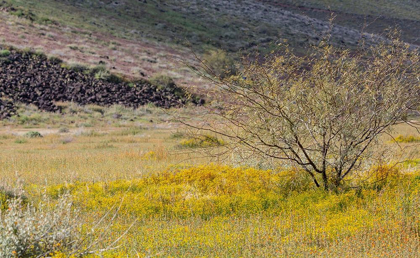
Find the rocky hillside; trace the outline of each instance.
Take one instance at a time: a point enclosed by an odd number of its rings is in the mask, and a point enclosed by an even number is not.
[[[194,98],[190,99],[185,91],[172,83],[165,85],[154,85],[144,80],[140,80],[132,82],[127,82],[118,77],[113,75],[102,69],[90,70],[77,66],[72,69],[66,68],[58,59],[48,59],[46,56],[29,52],[20,52],[13,50],[8,52],[7,56],[0,58],[0,97],[25,104],[33,104],[42,110],[55,112],[60,111],[55,102],[74,102],[82,105],[93,104],[107,106],[117,104],[135,108],[150,103],[160,107],[166,108],[182,106],[189,101],[198,104],[203,102]],[[7,117],[14,113],[13,105],[9,102],[1,101],[0,106],[0,117]]]
[[[47,63],[52,74],[41,68],[46,59],[26,60],[24,56],[19,57],[13,52],[10,58],[17,58],[29,64],[38,63],[27,72],[23,66],[13,66],[15,61],[10,60],[1,64],[3,83],[8,91],[16,86],[18,90],[3,93],[16,101],[28,102],[32,98],[40,108],[56,110],[53,101],[75,101],[81,103],[97,103],[105,105],[120,102],[125,105],[137,106],[146,103],[146,99],[160,106],[167,107],[177,105],[186,101],[165,90],[159,92],[144,80],[160,72],[173,78],[175,82],[191,92],[206,93],[211,86],[186,66],[197,61],[195,54],[200,55],[210,50],[222,49],[235,57],[257,50],[268,52],[279,42],[287,41],[296,51],[303,54],[307,53],[309,45],[317,42],[326,35],[331,34],[331,43],[352,49],[361,38],[368,43],[377,41],[386,28],[395,26],[402,30],[401,38],[414,45],[418,45],[420,26],[420,6],[417,1],[407,0],[396,1],[390,0],[369,1],[329,0],[122,0],[46,0],[40,1],[0,0],[0,42],[21,49],[39,50],[50,56],[58,57],[68,63],[79,63],[91,66],[103,64],[107,69],[131,79],[142,79],[134,88],[128,87],[127,83],[115,84],[97,80],[81,71],[63,70],[60,64]],[[40,98],[37,91],[26,92],[32,84],[43,89],[49,80],[60,93],[48,93],[48,97]],[[337,16],[332,27],[329,20],[333,14]],[[66,82],[68,75],[72,82]],[[118,99],[111,99],[117,93]],[[131,103],[131,98],[136,98],[135,102]],[[44,80],[36,79],[41,76]]]

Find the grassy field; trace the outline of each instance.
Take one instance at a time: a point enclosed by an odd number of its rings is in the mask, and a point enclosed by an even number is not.
[[[389,164],[360,171],[348,183],[348,187],[336,192],[325,192],[314,188],[311,181],[298,170],[279,166],[266,170],[240,166],[230,157],[219,162],[206,156],[208,151],[199,147],[209,145],[200,141],[192,145],[186,129],[170,120],[171,112],[149,107],[134,111],[121,108],[80,107],[69,105],[66,110],[77,110],[58,118],[56,114],[40,113],[33,108],[21,107],[20,113],[25,113],[28,119],[4,120],[0,135],[0,168],[4,193],[15,187],[23,187],[27,202],[37,205],[47,197],[51,206],[63,194],[68,194],[79,211],[78,221],[83,223],[84,234],[98,240],[92,249],[117,248],[103,252],[104,257],[359,257],[416,257],[420,251],[420,177],[416,135],[412,128],[401,126],[396,128],[395,135],[400,147],[409,149],[410,158],[398,165]],[[395,148],[397,144],[388,138],[382,140],[387,148]],[[56,257],[66,257],[65,250],[57,247]],[[108,214],[101,226],[97,226],[98,219]],[[38,132],[44,137],[36,137],[34,131]],[[176,110],[188,114],[190,110]]]

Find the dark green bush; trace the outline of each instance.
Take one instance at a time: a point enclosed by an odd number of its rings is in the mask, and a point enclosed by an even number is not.
[[[4,50],[0,50],[0,57],[5,57],[9,56],[11,52],[9,50],[5,49]]]
[[[31,132],[27,132],[25,135],[25,137],[30,138],[39,138],[43,137],[42,134],[36,131],[29,131]]]

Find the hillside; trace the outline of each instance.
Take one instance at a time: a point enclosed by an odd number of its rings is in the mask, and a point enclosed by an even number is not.
[[[417,44],[420,25],[420,5],[414,1],[365,1],[354,4],[349,1],[337,1],[245,0],[237,1],[217,0],[209,1],[195,0],[191,1],[181,0],[133,0],[107,1],[51,0],[39,1],[1,0],[0,5],[0,38],[3,43],[23,48],[33,48],[61,58],[67,62],[78,62],[90,65],[95,65],[102,61],[113,71],[132,78],[149,77],[156,73],[165,73],[176,79],[179,84],[192,88],[207,88],[205,84],[192,72],[187,69],[183,63],[194,63],[195,59],[191,50],[201,53],[214,48],[223,49],[233,54],[242,53],[257,49],[267,51],[274,43],[285,40],[299,52],[305,52],[308,45],[319,41],[330,29],[329,20],[333,12],[336,16],[334,27],[331,31],[333,43],[347,47],[353,47],[362,38],[369,42],[377,37],[366,33],[382,34],[387,27],[399,27],[402,31],[402,38],[413,44]]]
[[[386,29],[391,28],[396,28],[400,30],[402,39],[412,44],[419,45],[419,37],[418,32],[420,28],[420,3],[416,1],[405,0],[399,1],[382,0],[380,1],[370,1],[366,0],[358,1],[331,1],[313,0],[309,1],[295,0],[283,0],[279,1],[267,0],[261,0],[261,2],[305,15],[317,19],[327,21],[332,15],[336,16],[334,22],[339,25],[376,34],[383,34]]]
[[[141,0],[100,1],[58,0],[33,1],[11,0],[0,0],[0,44],[9,45],[59,58],[70,65],[81,64],[94,67],[99,64],[104,66],[113,73],[121,75],[132,80],[147,79],[157,74],[164,74],[173,78],[178,85],[201,95],[206,94],[211,85],[186,66],[197,63],[196,54],[200,55],[212,49],[223,49],[234,57],[258,50],[266,53],[274,48],[276,43],[287,41],[298,53],[306,54],[309,45],[317,43],[326,35],[331,34],[331,43],[352,49],[361,39],[370,44],[380,39],[386,28],[396,27],[401,29],[402,38],[413,45],[417,44],[420,27],[419,4],[412,1],[395,2],[386,0],[372,2],[366,1],[355,4],[345,1],[336,1],[246,0],[237,1],[217,0],[210,1],[194,0]],[[333,28],[329,21],[332,15],[336,15]]]

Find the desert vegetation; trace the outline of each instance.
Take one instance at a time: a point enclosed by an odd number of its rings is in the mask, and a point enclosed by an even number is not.
[[[45,112],[34,106],[19,104],[15,106],[16,113],[1,121],[0,140],[0,169],[2,173],[0,225],[0,254],[5,257],[251,257],[386,256],[416,257],[420,250],[420,169],[414,100],[416,87],[417,55],[400,42],[395,40],[395,45],[378,45],[368,59],[323,45],[310,57],[297,57],[291,52],[267,60],[267,64],[253,63],[243,67],[242,73],[211,77],[216,85],[224,85],[224,104],[165,109],[150,105],[135,109],[122,106],[79,105],[75,103],[56,102],[62,113]],[[295,160],[279,156],[269,148],[279,148],[273,143],[266,143],[269,138],[291,144],[281,153],[291,155],[295,149]],[[173,82],[168,76],[158,75],[150,80],[157,88],[172,87]],[[326,155],[310,144],[328,136],[331,152]],[[369,79],[369,88],[363,88],[361,77]],[[276,91],[275,83],[282,81],[282,92]],[[344,73],[332,80],[335,68]],[[291,114],[276,107],[287,107],[289,100]],[[360,140],[360,147],[345,143]],[[343,164],[343,170],[335,170],[334,164]],[[302,126],[286,126],[291,120]],[[284,79],[288,73],[299,77]],[[371,152],[361,158],[368,146]],[[394,52],[388,60],[389,46]],[[279,111],[283,116],[269,117]],[[356,103],[349,95],[358,96]],[[216,112],[209,117],[209,108]],[[338,151],[349,147],[346,153]],[[325,170],[317,169],[323,163]],[[310,113],[315,107],[318,113]]]
[[[407,257],[417,257],[420,252],[420,154],[419,149],[420,57],[417,43],[419,23],[418,4],[413,1],[329,1],[213,0],[209,1],[137,0],[111,1],[48,0],[40,1],[0,0],[0,178],[0,257]],[[384,29],[389,25],[401,25],[400,32]]]
[[[415,256],[419,251],[420,177],[417,160],[413,157],[402,163],[395,162],[358,171],[348,181],[348,186],[337,191],[327,191],[317,188],[309,175],[296,168],[278,167],[259,169],[242,165],[232,158],[218,162],[186,146],[178,147],[183,141],[190,139],[189,132],[182,133],[170,129],[136,128],[133,122],[113,129],[99,124],[80,132],[69,123],[69,132],[59,132],[59,128],[44,134],[42,138],[26,138],[26,143],[14,143],[22,136],[9,134],[6,130],[1,132],[0,168],[2,172],[2,218],[7,218],[2,226],[15,225],[18,236],[26,242],[14,242],[10,233],[2,237],[2,251],[9,257],[17,256],[17,252],[36,254],[51,253],[57,257],[65,257],[69,254],[112,257],[161,256],[189,257],[198,256],[212,257],[221,256],[291,256],[300,257],[362,255],[381,256]],[[397,145],[404,145],[415,151],[416,147],[404,142],[395,143],[390,137],[382,141],[385,147],[401,151]],[[31,224],[38,215],[49,221],[63,221],[43,228],[38,224]],[[36,241],[46,230],[56,237],[47,243]],[[411,127],[405,126],[399,131],[407,135],[415,133]],[[37,233],[31,239],[25,235],[32,226]],[[63,144],[64,136],[72,139]],[[98,227],[98,220],[105,216]],[[30,247],[36,242],[41,246]],[[97,133],[90,133],[93,127]]]

